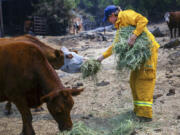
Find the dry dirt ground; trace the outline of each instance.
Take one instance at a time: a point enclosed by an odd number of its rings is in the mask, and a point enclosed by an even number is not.
[[[106,135],[106,133],[110,133],[113,128],[119,123],[125,121],[128,115],[129,115],[133,108],[131,92],[129,85],[129,73],[120,74],[115,69],[114,55],[101,62],[103,66],[101,71],[98,75],[98,81],[96,86],[93,80],[83,80],[80,73],[70,74],[57,70],[58,74],[65,86],[75,86],[79,83],[83,83],[85,90],[80,96],[74,98],[75,104],[72,110],[71,114],[73,122],[83,121],[88,126],[95,130],[97,129],[101,130],[101,135]],[[154,112],[153,117],[153,121],[138,128],[133,129],[133,135],[180,135],[180,47],[170,49],[159,49],[159,53],[156,85],[154,95],[154,103],[153,108]],[[61,40],[62,37],[37,37],[54,48],[59,48],[63,45],[69,48],[73,48],[78,50],[80,55],[90,58],[96,58],[111,45],[115,32],[113,31],[105,33],[107,41],[99,41],[95,39],[87,39],[81,40],[77,38],[69,38],[66,40]],[[55,135],[59,133],[57,125],[48,112],[46,105],[42,105],[46,110],[37,113],[32,110],[33,116],[33,125],[37,135]],[[13,114],[7,117],[3,113],[5,103],[0,103],[0,135],[16,135],[20,133],[22,128],[22,123],[20,115],[15,106],[13,106]],[[153,29],[158,26],[161,30],[166,36],[157,39],[161,46],[170,41],[167,25],[162,23],[158,24],[148,25],[149,29]],[[115,119],[117,124],[112,123]]]

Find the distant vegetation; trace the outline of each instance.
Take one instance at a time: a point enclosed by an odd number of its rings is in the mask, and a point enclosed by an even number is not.
[[[71,10],[76,7],[75,2],[74,0],[39,0],[39,2],[38,4],[34,4],[35,10],[34,15],[37,15],[42,17],[46,17],[48,26],[48,30],[49,34],[54,35],[60,34],[59,35],[66,33],[66,29],[68,25],[68,23],[72,15]]]
[[[38,15],[42,16],[46,16],[48,20],[49,29],[51,29],[52,33],[50,34],[65,33],[66,29],[64,29],[68,26],[68,22],[71,16],[71,10],[74,9],[74,10],[78,9],[82,10],[86,13],[91,15],[95,18],[94,20],[98,19],[103,18],[104,9],[107,5],[111,5],[112,4],[121,6],[122,9],[133,9],[138,12],[139,12],[145,16],[151,21],[149,22],[156,22],[161,21],[163,20],[163,16],[166,11],[169,11],[180,10],[180,0],[39,0],[39,4],[36,4],[35,7],[36,11],[34,12]]]
[[[108,5],[115,4],[113,5],[118,5],[123,9],[133,9],[138,12],[139,12],[148,18],[150,22],[154,22],[163,21],[163,16],[166,11],[171,11],[180,10],[180,0],[19,0],[17,1],[15,0],[3,1],[3,7],[4,25],[6,33],[16,33],[23,32],[23,26],[24,20],[28,17],[26,16],[36,15],[44,17],[47,19],[48,29],[48,34],[54,35],[58,35],[65,34],[67,30],[69,21],[71,17],[77,13],[82,15],[86,20],[97,22],[97,27],[100,23],[102,27],[102,20],[104,12],[104,8]]]
[[[163,19],[159,17],[163,15],[166,11],[171,11],[180,10],[180,0],[75,0],[77,7],[85,10],[85,11],[90,13],[95,16],[99,15],[102,16],[103,14],[103,10],[106,6],[111,4],[118,5],[123,9],[133,9],[136,11],[141,13],[150,19],[154,21],[159,21]]]

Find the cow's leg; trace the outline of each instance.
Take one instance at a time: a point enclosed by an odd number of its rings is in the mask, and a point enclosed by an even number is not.
[[[18,101],[14,102],[14,103],[18,109],[21,114],[22,119],[23,123],[23,127],[21,135],[35,135],[34,128],[33,130],[32,123],[32,115],[28,106],[27,105],[25,100],[22,101],[22,99],[20,102],[16,102]]]
[[[180,38],[180,25],[178,25],[178,35]]]
[[[39,107],[35,108],[35,112],[39,112],[44,111],[44,108],[41,106],[37,106]]]
[[[172,40],[173,36],[172,34],[174,34],[172,32],[172,28],[168,28],[170,29],[170,35]]]
[[[176,28],[174,28],[174,36],[176,39]]]
[[[6,115],[10,115],[12,113],[11,106],[11,102],[8,101],[5,106],[4,114]]]

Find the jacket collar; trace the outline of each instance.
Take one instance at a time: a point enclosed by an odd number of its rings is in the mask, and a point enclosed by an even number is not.
[[[122,11],[120,11],[118,15],[117,21],[115,23],[115,28],[118,29],[119,29],[119,27],[121,20],[121,15]]]

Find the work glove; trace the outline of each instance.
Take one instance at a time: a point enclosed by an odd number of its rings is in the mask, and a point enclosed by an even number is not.
[[[98,57],[97,60],[98,61],[101,63],[102,60],[104,60],[104,56],[102,55]]]
[[[128,45],[131,47],[133,47],[134,44],[136,40],[137,36],[134,34],[133,34],[129,37],[128,41]]]

